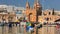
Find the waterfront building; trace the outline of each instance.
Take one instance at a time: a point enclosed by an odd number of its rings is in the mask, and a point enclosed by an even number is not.
[[[12,21],[13,22],[23,16],[23,11],[26,10],[22,7],[19,7],[7,5],[0,5],[0,15],[1,19],[0,17],[0,22],[5,21],[7,22]]]
[[[31,8],[29,2],[27,0],[26,4],[26,8],[25,13],[28,21],[35,22],[42,22],[40,23],[47,22],[54,22],[59,19],[60,19],[60,15],[59,17],[60,13],[60,12],[53,9],[49,10],[51,9],[43,10],[42,9],[42,5],[38,2],[40,1],[36,0],[34,2],[33,8]]]
[[[15,7],[14,12],[15,10],[16,18],[19,19],[21,19],[19,18],[26,16],[24,14],[25,8],[21,7]]]
[[[42,14],[42,16],[38,16],[39,18],[39,20],[38,21],[43,23],[46,22],[52,23],[57,22],[59,21],[55,21],[60,19],[60,12],[53,9],[49,10],[51,9],[46,9],[48,10],[44,10]]]
[[[34,22],[38,22],[38,16],[41,16],[42,14],[42,7],[40,3],[36,0],[34,2],[33,8],[31,8],[29,2],[27,0],[26,4],[26,8],[25,13],[28,21]]]
[[[34,3],[33,8],[31,8],[29,2],[27,0],[26,4],[26,8],[25,13],[27,18],[27,22],[28,21],[35,23],[39,23],[38,22],[42,24],[45,23],[50,24],[59,22],[58,23],[60,22],[60,11],[52,9],[42,10],[42,5],[37,1],[39,0],[34,0]],[[38,30],[38,34],[55,34],[57,33],[56,28],[56,25],[46,25],[44,26],[43,24],[43,27],[39,29]],[[34,33],[32,34],[36,34],[36,29],[34,27]],[[56,32],[56,33],[55,33],[55,32]]]

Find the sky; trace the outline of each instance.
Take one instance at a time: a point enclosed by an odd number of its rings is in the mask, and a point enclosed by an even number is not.
[[[54,8],[56,10],[60,10],[60,0],[39,0],[39,1],[41,4],[44,10],[45,9],[53,9]],[[0,0],[0,5],[11,5],[16,6],[25,7],[26,3],[26,0]],[[31,8],[33,6],[34,0],[28,0],[28,3],[29,1]]]

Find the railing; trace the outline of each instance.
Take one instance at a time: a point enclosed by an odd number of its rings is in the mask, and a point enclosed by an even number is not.
[[[39,28],[37,33],[40,34],[60,34],[60,25],[58,25],[50,24],[52,25],[48,24],[50,25],[46,24],[48,25],[43,25],[42,28]]]
[[[29,32],[26,32],[26,27],[25,29],[23,24],[22,26],[20,23],[14,23],[10,24],[12,23],[8,24],[10,23],[7,23],[0,25],[0,34],[27,34]]]
[[[3,23],[5,24],[0,24],[0,34],[60,34],[60,28],[60,24],[50,24],[42,25],[42,27],[38,29],[37,30],[35,26],[34,28],[34,32],[33,33],[31,32],[26,31],[26,29],[25,25],[21,25],[21,23]],[[57,27],[58,25],[59,27],[59,28]]]

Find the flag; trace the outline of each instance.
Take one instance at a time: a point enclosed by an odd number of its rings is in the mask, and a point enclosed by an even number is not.
[[[27,27],[28,26],[31,26],[31,23],[30,22],[26,22]]]

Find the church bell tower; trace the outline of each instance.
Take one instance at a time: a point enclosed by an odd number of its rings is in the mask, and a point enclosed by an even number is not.
[[[42,14],[42,7],[40,3],[39,4],[39,0],[35,0],[34,3],[34,9],[36,9],[36,22],[38,22],[38,16],[41,16]]]
[[[37,13],[37,15],[41,15],[42,13],[42,7],[40,3],[39,4],[39,0],[35,0],[34,3],[34,9],[36,9]]]
[[[30,9],[30,5],[28,1],[29,0],[26,0],[26,9]]]

